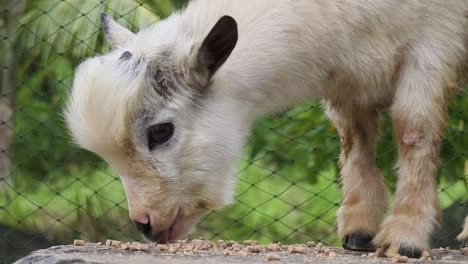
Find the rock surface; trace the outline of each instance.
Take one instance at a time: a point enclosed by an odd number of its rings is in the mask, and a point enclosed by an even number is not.
[[[148,249],[143,251],[131,251],[111,246],[102,245],[91,243],[87,243],[83,246],[75,246],[71,245],[57,246],[33,252],[29,255],[15,262],[15,264],[27,264],[31,263],[40,264],[66,264],[70,263],[87,264],[98,264],[107,263],[124,264],[137,263],[141,264],[148,263],[187,264],[242,263],[246,264],[255,263],[313,263],[334,264],[351,263],[349,264],[368,263],[378,264],[383,263],[392,263],[392,258],[379,258],[369,257],[366,253],[349,251],[339,248],[330,248],[326,247],[325,251],[321,253],[315,253],[311,250],[304,254],[292,253],[287,251],[252,253],[240,250],[240,254],[228,255],[225,248],[215,248],[199,250],[194,252],[180,251],[176,253],[170,253],[166,250],[156,249],[155,244],[148,244]],[[468,256],[463,255],[460,250],[434,250],[430,253],[436,260],[425,261],[414,259],[410,259],[407,263],[423,263],[464,264],[468,263]],[[275,255],[274,259],[270,256]]]

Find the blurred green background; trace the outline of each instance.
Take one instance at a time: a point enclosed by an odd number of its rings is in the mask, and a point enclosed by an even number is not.
[[[107,51],[110,47],[105,42],[99,26],[99,14],[105,11],[134,31],[169,15],[173,11],[183,6],[186,1],[156,0],[0,0],[0,57],[2,68],[1,80],[0,115],[0,262],[8,263],[34,249],[62,243],[69,244],[75,237],[91,241],[101,241],[109,238],[123,240],[141,240],[128,217],[126,201],[118,176],[98,157],[73,145],[64,127],[61,112],[72,82],[74,68],[86,57]],[[313,240],[336,246],[340,244],[336,236],[335,214],[341,200],[337,163],[339,151],[339,139],[334,128],[325,118],[319,104],[312,102],[283,113],[258,120],[239,166],[236,203],[228,208],[210,213],[199,225],[194,237],[203,236],[209,239],[255,239],[262,242],[279,241],[286,243],[298,243]],[[450,120],[442,149],[442,164],[439,174],[439,194],[443,215],[443,224],[433,238],[434,246],[456,246],[454,239],[468,210],[468,163],[467,159],[468,139],[464,125],[468,120],[468,93],[464,88],[450,106]],[[394,190],[396,180],[394,170],[395,152],[389,119],[386,115],[382,120],[378,162],[390,190]]]

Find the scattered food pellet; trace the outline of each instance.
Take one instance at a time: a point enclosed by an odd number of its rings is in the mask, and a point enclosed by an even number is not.
[[[217,242],[218,247],[222,248],[223,249],[227,247],[227,243],[223,240],[218,240],[218,244]]]
[[[235,255],[235,252],[233,250],[229,249],[225,249],[223,252],[223,255],[226,256],[231,256]]]
[[[160,251],[166,251],[168,250],[168,246],[165,244],[156,244],[156,249]]]
[[[189,240],[191,239],[180,240],[167,244],[158,244],[154,245],[156,252],[166,252],[162,256],[169,254],[186,255],[191,255],[199,253],[202,255],[221,254],[225,256],[233,256],[242,257],[257,256],[261,257],[266,261],[286,261],[288,257],[292,257],[288,252],[292,254],[312,254],[310,255],[304,255],[304,263],[314,263],[315,260],[332,260],[336,258],[346,250],[325,246],[321,243],[316,243],[312,241],[303,244],[283,245],[279,242],[266,245],[261,245],[258,241],[252,240],[246,240],[240,243],[232,240],[219,240],[215,243],[203,238]],[[104,249],[104,254],[110,255],[113,251],[109,247],[114,247],[123,250],[117,253],[121,255],[126,251],[149,251],[149,246],[154,247],[153,244],[145,244],[138,242],[124,242],[108,239],[105,243],[108,247],[99,247],[101,243],[95,243],[94,253]],[[360,258],[376,259],[379,257],[386,257],[384,251],[380,252],[378,251],[365,254],[358,254],[354,257]],[[441,257],[437,257],[437,259],[448,260],[454,259],[454,255],[448,253],[452,252],[448,246],[435,251],[445,254]],[[409,262],[409,257],[397,255],[390,255],[387,259],[397,263],[405,263]],[[419,261],[424,261],[436,259],[429,251],[423,251]],[[85,241],[76,239],[73,244],[76,246],[81,246],[85,245]],[[461,254],[468,255],[468,248],[460,248]],[[300,257],[296,255],[294,258]]]
[[[400,263],[407,263],[409,259],[407,256],[403,256],[397,255],[393,257],[392,260],[393,262]]]
[[[193,239],[192,244],[194,244],[196,249],[201,250],[209,250],[213,248],[214,244],[212,242],[205,240],[194,240]]]
[[[430,256],[430,253],[427,251],[423,251],[420,258],[422,260],[428,260]]]
[[[248,246],[254,246],[259,245],[259,242],[258,242],[254,240],[246,240],[241,244]]]
[[[84,246],[85,242],[86,241],[82,240],[75,239],[74,242],[74,246]]]
[[[442,247],[438,248],[441,250],[443,254],[448,254],[450,250],[450,248],[448,247],[444,248]]]
[[[278,261],[280,260],[280,256],[278,254],[274,253],[268,253],[266,254],[265,255],[265,260],[268,261]]]
[[[262,247],[258,246],[248,246],[247,248],[247,252],[254,253],[260,253],[262,251]]]
[[[241,245],[236,243],[237,244],[233,244],[231,247],[231,249],[236,251],[240,250],[242,246]]]
[[[306,246],[313,247],[314,247],[318,244],[316,242],[312,241],[305,243],[308,245]]]
[[[107,241],[106,239],[106,244],[107,246],[120,247],[121,243],[122,243],[121,241],[113,240],[108,239]]]
[[[137,242],[133,242],[129,245],[129,249],[132,251],[146,251],[148,250],[148,246],[145,244],[144,244]]]
[[[294,253],[305,254],[307,252],[307,248],[303,246],[299,246],[293,245],[289,247],[288,250],[290,253]]]
[[[169,253],[173,254],[177,252],[178,250],[178,248],[173,247],[169,247],[168,251],[167,249],[168,253]]]
[[[120,247],[122,250],[130,250],[130,243],[122,243]]]
[[[326,258],[325,257],[322,253],[320,253],[316,255],[316,258],[321,259],[321,260]]]
[[[226,241],[226,243],[227,247],[231,247],[232,245],[237,244],[237,242],[232,240],[228,241]]]
[[[101,242],[97,242],[95,246],[98,247],[96,246],[101,246],[102,243]]]
[[[282,251],[282,247],[279,244],[275,243],[274,244],[270,244],[266,246],[266,250],[269,251]]]

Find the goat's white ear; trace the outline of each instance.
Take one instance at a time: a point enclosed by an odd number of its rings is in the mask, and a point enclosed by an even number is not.
[[[124,46],[126,42],[130,39],[134,37],[134,33],[129,30],[116,22],[111,16],[105,13],[101,13],[100,19],[101,21],[101,26],[108,41],[112,48]]]
[[[233,51],[238,41],[238,32],[236,20],[229,16],[223,16],[217,22],[203,41],[196,55],[196,68],[201,67],[201,69],[207,72],[210,79],[225,62]]]

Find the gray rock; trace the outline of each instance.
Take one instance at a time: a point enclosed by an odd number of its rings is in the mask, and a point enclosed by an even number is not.
[[[100,264],[104,263],[121,264],[139,263],[137,264],[153,263],[182,264],[202,264],[235,263],[249,264],[258,263],[267,263],[263,254],[250,254],[246,257],[234,256],[224,256],[222,250],[215,250],[211,251],[201,250],[197,253],[192,255],[174,254],[159,251],[155,249],[154,245],[149,245],[149,250],[146,252],[132,251],[126,251],[116,248],[103,245],[98,245],[86,242],[85,246],[77,246],[69,245],[52,247],[48,249],[38,250],[19,260],[14,264],[67,264],[71,263],[86,264]],[[313,253],[305,254],[293,254],[286,252],[278,253],[281,263],[310,263],[333,264],[372,264],[388,264],[392,263],[391,259],[372,259],[360,256],[365,253],[344,250],[340,248],[329,248],[336,253],[336,257],[330,258],[324,256],[320,257]],[[464,264],[468,263],[468,256],[464,256],[459,250],[452,250],[448,251],[438,250],[433,250],[432,254],[437,258],[429,263],[451,264]],[[421,260],[411,260],[407,263],[423,263]],[[279,263],[274,260],[273,263]]]

